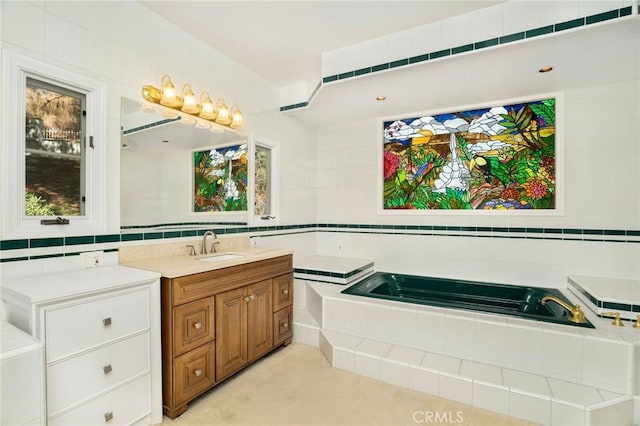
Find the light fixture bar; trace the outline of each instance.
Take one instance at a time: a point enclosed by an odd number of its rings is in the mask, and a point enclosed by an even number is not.
[[[189,83],[183,84],[181,96],[176,93],[175,87],[168,75],[164,75],[161,80],[160,89],[149,84],[142,87],[142,95],[144,99],[151,103],[160,105],[168,109],[162,113],[174,115],[182,115],[184,123],[194,123],[201,128],[207,128],[204,122],[208,123],[213,131],[222,130],[226,128],[236,130],[243,126],[243,117],[237,104],[234,104],[230,111],[223,98],[219,98],[214,105],[208,92],[202,92],[198,101]]]

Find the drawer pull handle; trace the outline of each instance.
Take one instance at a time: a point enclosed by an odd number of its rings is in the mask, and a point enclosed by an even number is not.
[[[202,324],[201,322],[197,322],[195,323],[194,323],[193,327],[198,330],[202,328]]]
[[[111,411],[104,413],[105,422],[108,422],[112,420],[113,418],[113,412]]]
[[[248,302],[252,299],[248,296],[247,296],[242,299],[246,302]]]
[[[198,369],[194,371],[194,373],[196,377],[200,377],[202,374],[202,370],[200,369]]]
[[[256,299],[256,295],[254,294],[253,293],[250,297],[251,300],[255,300]]]
[[[109,363],[109,365],[104,366],[103,369],[105,375],[111,372],[112,372],[112,367]]]
[[[111,317],[107,317],[102,320],[104,326],[110,326],[112,324],[112,320]]]
[[[289,294],[289,290],[287,288],[283,288],[282,290],[282,294],[287,295]]]
[[[282,324],[282,328],[286,330],[288,330],[289,324],[288,326],[288,322],[283,322]]]

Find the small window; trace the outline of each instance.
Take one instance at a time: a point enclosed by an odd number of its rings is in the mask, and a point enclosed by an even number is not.
[[[255,185],[254,214],[258,216],[269,216],[271,213],[271,200],[270,196],[271,190],[271,171],[272,167],[271,162],[271,150],[265,146],[256,145],[255,150]]]
[[[277,223],[278,193],[277,174],[277,145],[266,140],[260,137],[253,136],[252,141],[253,154],[252,152],[253,161],[250,170],[252,181],[252,208],[250,214],[250,222],[255,225],[272,225]]]
[[[25,106],[26,114],[25,140],[26,144],[25,163],[25,216],[81,216],[85,215],[84,198],[85,151],[82,145],[84,139],[86,98],[83,94],[31,78],[27,78]]]
[[[2,177],[1,181],[2,207],[2,238],[7,239],[33,236],[74,235],[89,235],[105,232],[107,228],[106,201],[106,84],[101,82],[4,49],[2,53],[3,74],[2,85]]]

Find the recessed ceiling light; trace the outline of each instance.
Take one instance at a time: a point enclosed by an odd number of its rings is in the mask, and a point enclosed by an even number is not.
[[[545,67],[541,67],[538,71],[540,73],[545,73],[549,72],[553,70],[553,67],[551,66],[543,66]]]
[[[375,99],[378,101],[382,101],[386,100],[386,96],[377,96]]]
[[[162,143],[169,143],[169,140],[164,139],[163,141],[162,139]]]

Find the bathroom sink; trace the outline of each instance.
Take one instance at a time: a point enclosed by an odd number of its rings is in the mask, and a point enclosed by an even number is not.
[[[230,253],[221,253],[219,254],[215,254],[197,259],[197,260],[201,261],[210,262],[217,262],[237,259],[243,257],[243,255]]]

